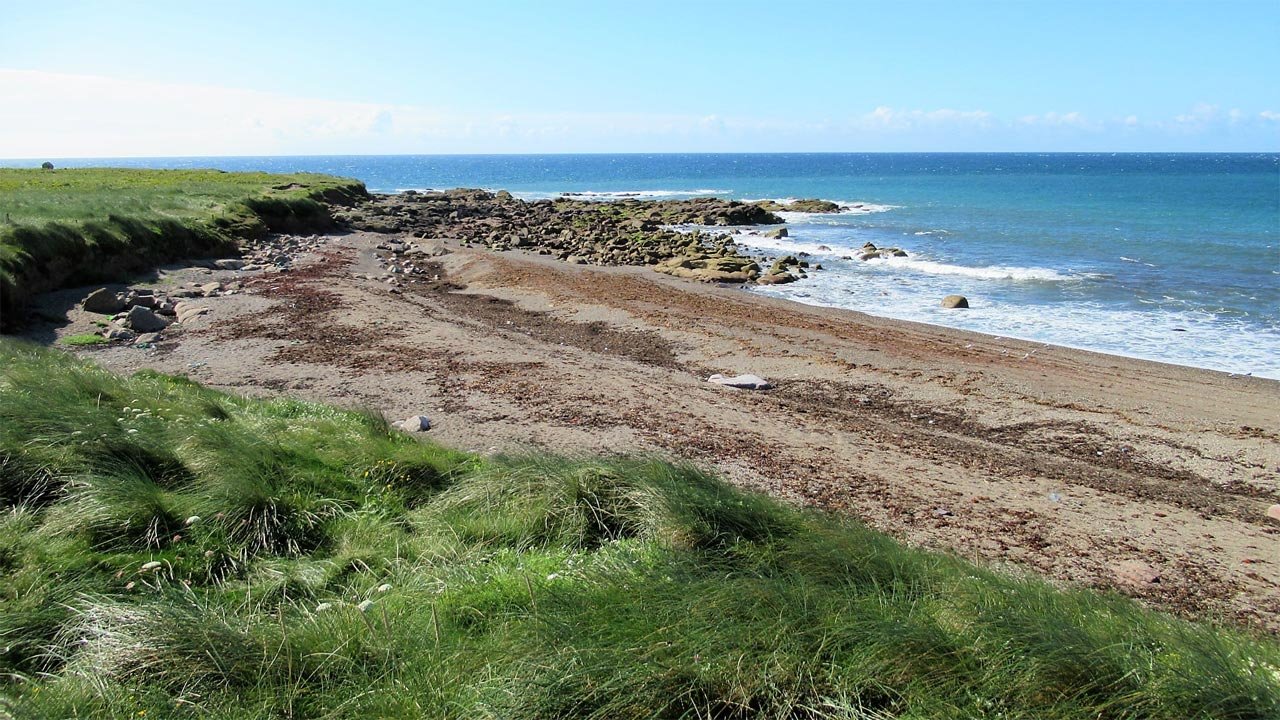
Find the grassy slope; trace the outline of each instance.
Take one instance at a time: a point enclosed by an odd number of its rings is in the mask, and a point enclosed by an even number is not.
[[[909,549],[855,523],[809,514],[735,490],[697,469],[644,459],[480,458],[417,442],[373,416],[290,400],[248,400],[210,391],[183,379],[144,373],[125,379],[51,351],[3,341],[0,359],[0,695],[18,717],[58,717],[953,718],[1259,718],[1280,716],[1280,647],[1265,637],[1173,619],[1118,597],[1054,589],[1036,580],[1010,578],[944,555]]]
[[[329,215],[320,200],[347,201],[365,194],[363,185],[357,181],[312,174],[227,173],[213,170],[135,170],[101,169],[59,170],[0,169],[0,313],[13,310],[30,294],[65,285],[116,279],[178,257],[225,255],[235,250],[237,240],[256,236],[267,230],[319,230],[329,225]]]

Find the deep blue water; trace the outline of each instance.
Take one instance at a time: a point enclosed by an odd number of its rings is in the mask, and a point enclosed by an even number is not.
[[[686,197],[697,193],[749,199],[817,197],[866,207],[837,215],[788,214],[791,237],[780,242],[745,233],[739,241],[774,253],[807,251],[827,268],[798,283],[756,291],[809,303],[1175,363],[1280,378],[1280,156],[1272,154],[898,154],[435,156],[191,158],[55,161],[59,166],[214,167],[228,170],[311,171],[358,177],[375,191],[467,186],[509,190],[523,197],[546,197],[569,191],[597,193],[601,199],[636,192],[648,197]],[[866,241],[904,248],[911,257],[892,261],[841,260]],[[954,293],[966,294],[973,306],[967,311],[942,311],[939,298]]]

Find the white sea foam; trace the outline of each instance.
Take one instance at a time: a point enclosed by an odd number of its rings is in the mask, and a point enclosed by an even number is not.
[[[900,257],[876,259],[865,261],[873,266],[879,265],[935,275],[949,275],[991,280],[1036,281],[1045,281],[1054,282],[1067,280],[1072,277],[1049,268],[1008,266],[990,266],[980,267],[957,265],[909,256],[904,258]]]
[[[1118,256],[1121,261],[1138,264],[1148,267],[1157,267],[1153,264],[1136,259],[1123,256]]]
[[[901,206],[860,202],[836,202],[842,209],[840,214],[852,214],[856,215],[886,212],[900,208]]]
[[[956,276],[987,280],[1059,282],[1088,276],[1067,274],[1048,268],[1008,266],[966,266],[940,262],[916,255],[905,257],[881,258],[863,261],[868,269],[902,271],[939,276]],[[793,254],[803,252],[816,256],[836,257],[855,256],[861,251],[861,242],[813,242],[792,237],[782,238],[773,238],[756,231],[746,231],[734,234],[735,242],[753,249]]]
[[[896,277],[890,281],[879,273],[865,274],[838,267],[811,274],[807,280],[787,285],[759,287],[753,291],[819,306],[848,308],[881,316],[982,332],[991,335],[1046,343],[1124,356],[1280,379],[1280,333],[1252,328],[1242,319],[1232,319],[1202,311],[1172,311],[1163,303],[1149,309],[1116,309],[1092,302],[1070,301],[1020,304],[1009,300],[994,289],[984,291],[978,286],[966,291],[971,307],[966,311],[941,310],[937,301],[955,288],[941,276]],[[1035,362],[1035,358],[1009,353],[1007,362]]]
[[[752,249],[792,254],[804,252],[814,255],[839,257],[837,256],[853,255],[854,249],[848,245],[802,241],[791,238],[773,238],[756,231],[746,231],[733,234],[734,242]]]
[[[776,213],[785,219],[789,214],[796,220],[806,219],[816,216],[837,214],[842,215],[858,215],[883,212],[899,208],[902,206],[856,201],[831,200],[842,209],[837,213],[812,213],[788,210],[781,210]],[[795,197],[784,197],[780,198],[743,198],[742,202],[750,203],[761,202],[772,202],[784,206],[790,205],[800,199]]]

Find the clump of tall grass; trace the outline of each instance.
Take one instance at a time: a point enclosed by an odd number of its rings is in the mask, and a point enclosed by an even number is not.
[[[589,549],[623,538],[647,538],[681,549],[718,548],[742,541],[761,542],[785,535],[798,527],[798,521],[776,504],[735,491],[716,478],[690,465],[675,465],[655,459],[578,459],[548,456],[531,456],[504,460],[476,470],[432,504],[430,515],[449,527],[463,542],[486,542],[520,549],[554,547]]]
[[[58,353],[0,340],[0,693],[15,716],[583,718],[1266,718],[1280,716],[1280,645],[1245,630],[1175,619],[1114,595],[1063,589],[905,546],[854,522],[805,512],[730,487],[702,469],[651,458],[476,457],[415,441],[373,414],[290,400],[249,400],[211,391],[189,381],[147,372],[121,378]]]

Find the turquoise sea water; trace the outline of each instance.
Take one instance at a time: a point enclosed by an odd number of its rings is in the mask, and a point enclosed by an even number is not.
[[[774,254],[808,252],[827,268],[798,283],[754,290],[802,302],[1167,362],[1280,379],[1280,154],[857,154],[719,155],[441,156],[192,158],[56,161],[59,166],[98,165],[326,172],[361,178],[374,192],[464,186],[509,190],[528,199],[582,191],[596,197],[686,197],[705,194],[744,199],[821,198],[865,207],[836,215],[787,214],[791,237],[777,242],[744,232],[739,242]],[[911,257],[889,261],[841,260],[867,241],[904,248]],[[951,293],[966,294],[972,306],[968,311],[943,311],[938,300]]]

